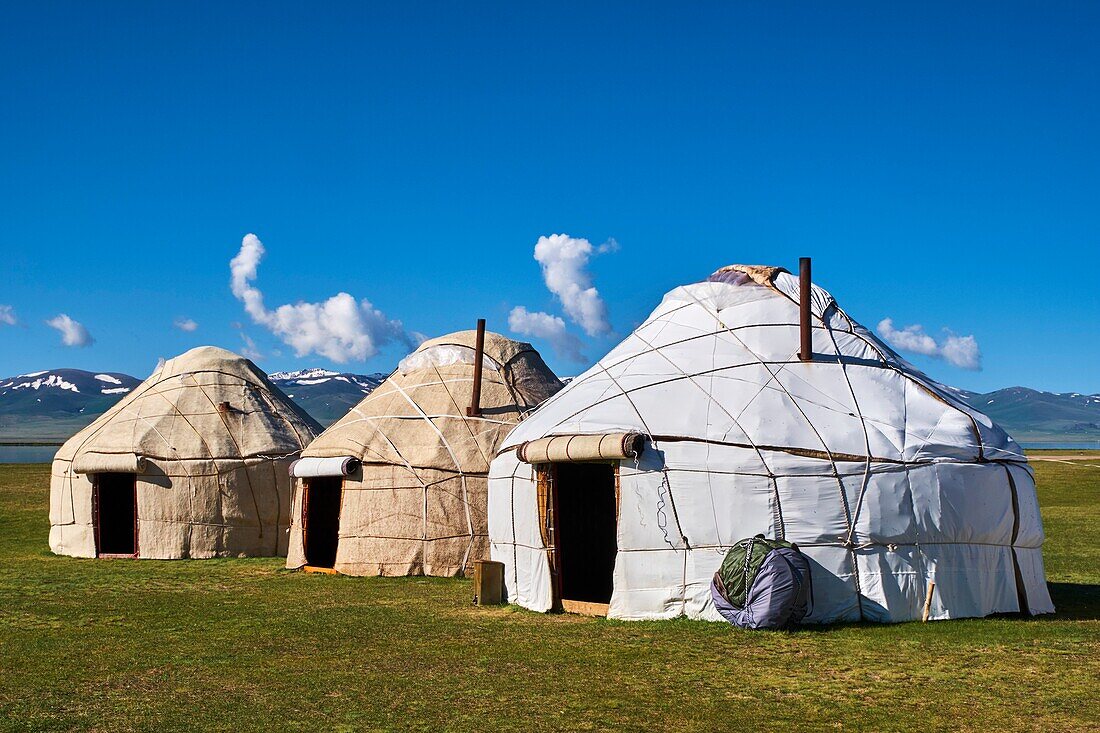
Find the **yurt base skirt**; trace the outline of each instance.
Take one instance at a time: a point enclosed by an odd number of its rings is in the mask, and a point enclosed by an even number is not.
[[[920,619],[930,580],[935,582],[929,619],[976,617],[1020,611],[1021,594],[1030,614],[1054,612],[1045,583],[1040,549],[954,543],[920,546],[871,546],[852,550],[839,546],[805,546],[801,548],[810,560],[814,586],[813,608],[805,623],[853,622],[857,621],[900,622]],[[710,596],[710,583],[724,556],[723,548],[706,548],[687,550],[620,551],[616,558],[613,592],[608,617],[637,620],[667,619],[679,616],[720,621]],[[545,549],[493,543],[492,558],[504,563],[508,601],[539,611],[549,611],[553,606],[550,572]],[[1023,581],[1023,595],[1018,592],[1013,554]],[[853,573],[853,558],[860,571]]]
[[[271,526],[262,528],[171,522],[139,519],[136,536],[137,547],[134,556],[141,559],[199,559],[245,557],[280,557],[286,555],[289,525]],[[89,558],[97,557],[94,526],[88,524],[52,525],[50,532],[50,544],[58,554]],[[117,556],[100,552],[98,556]]]
[[[468,536],[428,540],[370,537],[339,536],[333,569],[340,574],[359,576],[413,576],[456,577],[472,574],[473,561],[488,556],[488,537],[480,534],[472,539]],[[297,542],[292,537],[287,566],[291,568],[305,567],[309,564],[298,532]],[[385,557],[385,561],[374,559]]]

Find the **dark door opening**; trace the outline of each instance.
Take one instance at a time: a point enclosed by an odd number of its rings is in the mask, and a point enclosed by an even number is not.
[[[339,526],[343,479],[339,477],[309,478],[306,483],[303,512],[304,549],[308,566],[320,568],[334,568],[339,538]]]
[[[102,473],[95,475],[95,510],[96,520],[95,529],[98,556],[137,556],[136,474],[122,473]]]
[[[615,466],[602,463],[559,463],[553,465],[552,483],[554,496],[555,539],[560,597],[564,609],[596,613],[607,610],[583,604],[609,604],[612,595],[614,566],[617,549],[617,503],[615,487]]]

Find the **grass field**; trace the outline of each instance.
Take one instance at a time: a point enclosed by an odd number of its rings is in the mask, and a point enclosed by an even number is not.
[[[1003,618],[886,626],[852,625],[785,633],[749,632],[707,622],[623,622],[470,606],[470,583],[461,580],[354,578],[286,572],[278,560],[148,561],[91,561],[51,556],[47,548],[47,465],[0,466],[0,730],[278,730],[501,730],[755,730],[1002,731],[1100,731],[1100,467],[1037,461],[1036,468],[1047,537],[1045,559],[1058,615],[1034,619]]]

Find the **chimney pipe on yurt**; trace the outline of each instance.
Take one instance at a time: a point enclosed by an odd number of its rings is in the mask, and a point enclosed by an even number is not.
[[[471,400],[471,404],[467,410],[467,417],[477,417],[481,415],[480,401],[481,393],[484,352],[484,341],[486,321],[482,318],[477,320],[477,325],[475,345],[473,382]]]
[[[812,286],[811,269],[811,258],[803,257],[799,259],[800,317],[800,343],[799,360],[804,361],[813,361],[812,344],[812,333],[811,290]]]

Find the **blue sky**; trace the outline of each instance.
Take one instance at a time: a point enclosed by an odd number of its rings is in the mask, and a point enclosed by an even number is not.
[[[935,340],[972,334],[983,352],[980,372],[917,354],[907,356],[940,381],[983,391],[1016,384],[1057,391],[1100,392],[1100,286],[1100,44],[1100,6],[1093,4],[826,4],[602,5],[455,4],[8,3],[0,11],[0,304],[12,307],[17,324],[0,326],[0,375],[64,366],[148,375],[158,359],[207,342],[241,351],[251,337],[268,371],[311,365],[387,372],[408,348],[397,338],[369,358],[339,365],[315,353],[300,357],[265,323],[256,323],[230,289],[229,263],[252,232],[267,250],[251,281],[268,308],[349,293],[411,330],[431,336],[471,326],[478,315],[503,332],[516,305],[560,317],[591,362],[644,319],[666,291],[734,261],[796,266],[799,255],[814,256],[815,279],[868,328],[889,317],[897,328],[919,323]],[[606,306],[607,329],[590,336],[547,288],[532,251],[539,237],[559,233],[619,247],[591,257],[585,270]],[[62,313],[85,326],[95,343],[68,347],[46,322]],[[578,373],[587,364],[556,355],[546,340],[533,339],[560,374]],[[191,333],[172,327],[178,317],[198,323]]]

